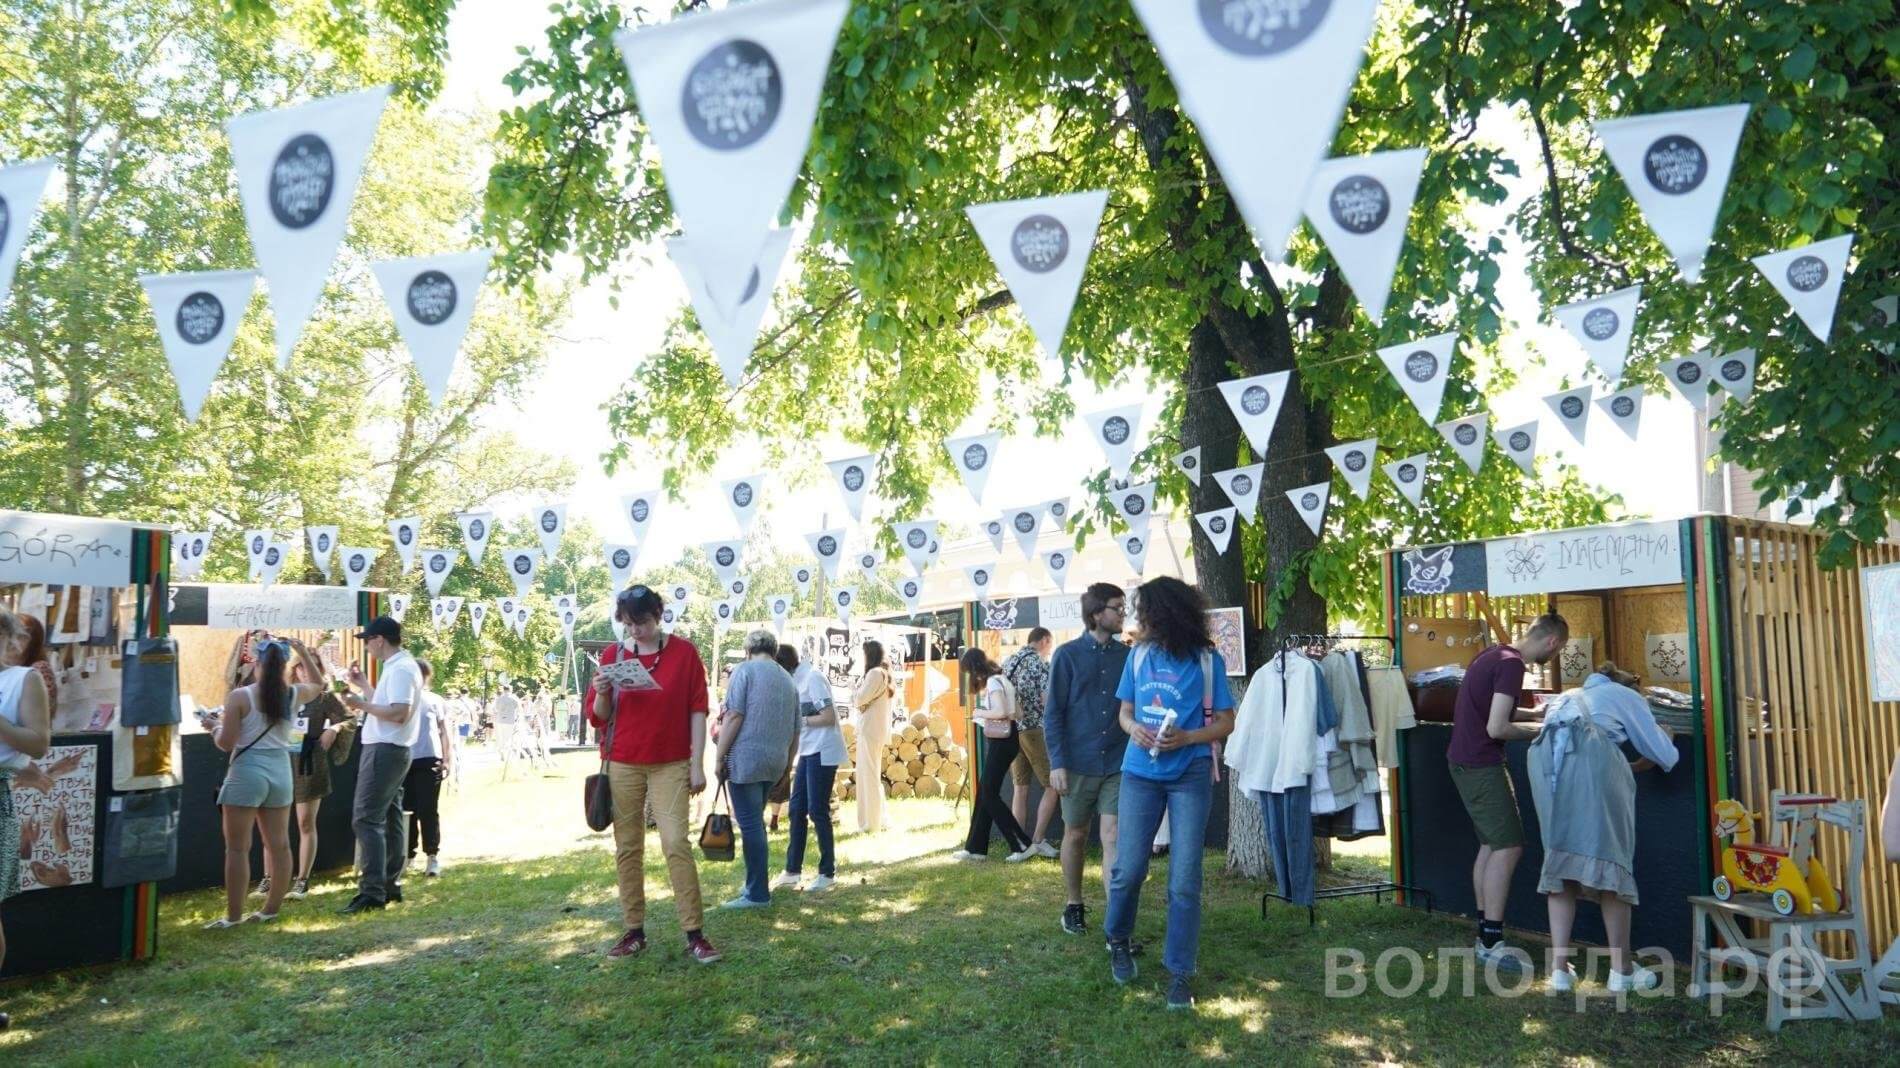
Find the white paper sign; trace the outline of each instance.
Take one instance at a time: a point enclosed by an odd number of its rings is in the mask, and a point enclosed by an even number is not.
[[[1376,325],[1381,324],[1427,152],[1421,148],[1326,160],[1318,166],[1306,193],[1305,214],[1309,224],[1319,233],[1368,317]]]
[[[339,528],[333,525],[305,526],[308,549],[312,562],[327,581],[333,580],[332,563],[332,555],[338,543]]]
[[[1195,514],[1195,518],[1213,546],[1217,555],[1225,553],[1231,540],[1236,523],[1236,509],[1232,506]]]
[[[1427,423],[1437,423],[1458,337],[1457,333],[1447,333],[1380,349],[1378,355],[1405,393],[1413,402]]]
[[[442,405],[492,256],[492,250],[481,249],[462,253],[371,263],[404,345],[408,348],[420,379],[434,406]]]
[[[1156,484],[1151,482],[1110,492],[1110,500],[1116,511],[1131,532],[1145,533],[1149,528],[1153,513]]]
[[[1712,361],[1713,376],[1717,384],[1732,395],[1737,401],[1746,402],[1751,396],[1755,380],[1757,364],[1756,352],[1752,349],[1744,349],[1722,355]]]
[[[1183,106],[1199,132],[1243,218],[1268,260],[1285,260],[1288,237],[1297,224],[1312,175],[1331,144],[1373,24],[1378,0],[1312,0],[1306,3],[1253,0],[1134,0],[1134,7],[1171,75]],[[1274,109],[1270,121],[1263,111],[1266,102],[1294,102],[1298,105]]]
[[[275,322],[279,367],[285,366],[319,298],[345,232],[355,191],[391,87],[381,86],[282,109],[254,112],[231,119],[227,125],[240,196],[257,263],[264,274]]]
[[[1005,511],[1002,517],[1006,529],[1014,534],[1025,561],[1034,561],[1036,551],[1036,543],[1045,509],[1034,506],[1026,506]]]
[[[1422,495],[1425,485],[1428,455],[1423,452],[1384,464],[1383,469],[1405,499],[1416,508],[1422,508]]]
[[[337,549],[338,557],[347,587],[352,590],[359,589],[373,566],[378,555],[375,549],[339,545]]]
[[[422,567],[425,583],[432,597],[439,596],[443,584],[452,572],[455,565],[455,549],[430,549],[424,548],[421,553]]]
[[[1653,232],[1676,259],[1682,279],[1697,283],[1718,215],[1749,106],[1737,104],[1598,121],[1594,129]]]
[[[805,536],[809,547],[819,563],[827,579],[835,583],[838,579],[840,561],[843,557],[843,544],[845,533],[844,528],[835,528],[810,533]]]
[[[532,512],[538,537],[541,543],[543,559],[552,560],[556,558],[565,532],[566,504],[543,505]]]
[[[1046,574],[1058,590],[1066,592],[1067,575],[1072,561],[1072,551],[1066,548],[1058,548],[1041,554]]]
[[[1257,464],[1213,473],[1212,477],[1237,509],[1243,521],[1250,523],[1256,521],[1258,504],[1263,481],[1264,464]]]
[[[4,227],[0,227],[0,310],[4,310],[22,252],[34,229],[44,188],[59,166],[55,160],[43,159],[0,168],[0,217],[6,220]]]
[[[1641,386],[1635,386],[1598,398],[1595,402],[1632,441],[1637,438],[1642,402],[1645,391]]]
[[[1824,346],[1830,340],[1837,302],[1847,269],[1847,261],[1854,239],[1853,233],[1758,257],[1751,260]]]
[[[1324,450],[1344,477],[1349,489],[1362,500],[1368,496],[1376,455],[1378,438],[1369,438],[1358,441],[1340,444]]]
[[[604,546],[604,559],[610,574],[611,587],[616,591],[624,590],[630,585],[640,549],[638,544],[621,544],[609,543]]]
[[[991,432],[945,440],[945,447],[955,468],[973,499],[980,504],[989,474],[995,461],[1002,436],[1000,430]]]
[[[697,264],[713,297],[723,306],[735,305],[805,158],[835,39],[849,5],[848,0],[766,0],[716,10],[687,13],[663,24],[617,31],[613,36],[630,74],[642,119],[659,154],[669,198],[682,229],[693,239]]]
[[[739,533],[742,538],[749,534],[750,527],[759,507],[763,481],[763,475],[753,475],[721,482],[722,492],[736,522]]]
[[[1059,359],[1066,330],[1109,194],[1104,189],[1071,194],[968,206],[966,213],[1049,359]]]
[[[1681,396],[1695,408],[1700,409],[1708,404],[1712,385],[1713,361],[1705,351],[1699,351],[1691,356],[1665,361],[1662,366],[1664,376]]]
[[[1534,476],[1534,464],[1539,423],[1535,420],[1512,427],[1501,428],[1495,432],[1494,439],[1507,456],[1521,468],[1526,476]]]
[[[1494,595],[1535,594],[1679,584],[1683,579],[1678,520],[1555,531],[1485,542],[1488,576],[1487,591]]]
[[[525,599],[532,588],[541,560],[540,550],[535,548],[504,549],[503,556],[504,567],[517,588],[517,597]]]
[[[1130,532],[1117,537],[1117,543],[1128,565],[1136,576],[1144,574],[1145,560],[1149,547],[1147,533]]]
[[[456,517],[464,535],[465,549],[472,563],[476,566],[481,566],[493,526],[493,513],[485,512],[459,513]]]
[[[930,545],[936,539],[939,524],[935,519],[892,523],[893,532],[915,574],[921,576],[929,564]]]
[[[1549,395],[1545,399],[1546,403],[1577,442],[1582,445],[1585,441],[1592,393],[1592,387],[1586,386]]]
[[[1329,501],[1331,480],[1286,491],[1286,497],[1315,536],[1321,535]]]
[[[829,461],[827,465],[844,500],[848,512],[854,521],[861,522],[864,502],[868,494],[875,469],[874,458],[868,455]]]
[[[213,383],[228,354],[255,287],[256,273],[249,270],[138,276],[155,318],[161,344],[176,383],[187,420],[195,423]]]
[[[848,622],[852,611],[856,603],[857,594],[856,587],[843,586],[834,588],[831,592],[831,601],[837,615],[841,622]]]
[[[401,573],[406,575],[413,567],[418,548],[420,520],[417,516],[392,520],[387,524],[391,539],[395,546],[401,569]]]
[[[1633,286],[1606,294],[1552,309],[1551,314],[1581,346],[1590,360],[1613,385],[1621,380],[1634,331],[1634,325],[1641,297],[1641,286]]]
[[[1202,447],[1198,445],[1173,456],[1172,461],[1176,468],[1184,473],[1195,487],[1200,486],[1201,472],[1201,457]]]
[[[390,593],[387,598],[388,616],[400,624],[403,620],[410,601],[410,595],[399,593]]]
[[[738,574],[738,570],[741,565],[745,544],[741,539],[703,542],[702,548],[722,588],[729,585]]]
[[[966,565],[963,570],[977,600],[987,598],[995,577],[995,564],[978,564],[976,565]]]
[[[1219,389],[1246,437],[1256,460],[1266,459],[1271,436],[1287,392],[1291,372],[1282,371],[1218,383]]]
[[[1488,424],[1488,416],[1485,412],[1438,424],[1436,428],[1472,473],[1478,473],[1482,466],[1485,448],[1485,435]]]
[[[699,322],[728,386],[736,391],[743,383],[765,314],[771,305],[772,295],[791,246],[793,232],[787,228],[768,232],[742,289],[737,290],[738,301],[730,307],[712,294],[700,265],[701,246],[686,235],[666,239],[667,252],[681,274]]]
[[[279,585],[266,590],[260,586],[213,584],[205,587],[207,624],[214,628],[238,630],[340,630],[356,627],[359,621],[357,593],[341,587]]]
[[[1085,414],[1084,419],[1092,438],[1101,449],[1108,462],[1112,476],[1117,479],[1127,479],[1135,448],[1137,435],[1140,425],[1142,405],[1138,403]]]

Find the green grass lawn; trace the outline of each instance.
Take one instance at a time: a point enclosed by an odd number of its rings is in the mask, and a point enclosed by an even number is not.
[[[641,959],[609,963],[600,954],[620,932],[606,835],[563,842],[553,855],[457,860],[441,880],[410,879],[406,904],[360,918],[335,916],[350,891],[335,879],[273,926],[201,932],[220,905],[212,892],[166,898],[159,959],[148,963],[42,978],[0,990],[16,1028],[0,1037],[0,1063],[146,1065],[369,1062],[427,1064],[602,1061],[650,1063],[1094,1064],[1206,1058],[1245,1063],[1691,1063],[1892,1064],[1900,1053],[1900,1015],[1872,1025],[1798,1021],[1769,1037],[1757,997],[1716,1020],[1688,998],[1636,1001],[1622,1014],[1602,1000],[1581,1011],[1541,995],[1326,999],[1323,988],[1325,946],[1420,949],[1470,944],[1467,925],[1362,899],[1327,904],[1311,930],[1304,911],[1280,905],[1262,922],[1257,889],[1221,873],[1221,857],[1209,855],[1197,1013],[1167,1014],[1161,1000],[1162,879],[1152,878],[1137,936],[1150,942],[1137,983],[1124,990],[1110,982],[1102,938],[1060,932],[1061,878],[1054,863],[958,865],[946,857],[957,838],[947,803],[897,802],[893,831],[841,840],[841,885],[814,899],[783,893],[769,910],[710,914],[707,930],[727,959],[703,968],[686,959],[657,851],[649,856],[651,950]],[[566,776],[513,789],[543,791],[549,819],[565,827],[579,794]],[[741,878],[738,864],[701,864],[707,902],[733,897]],[[508,809],[512,792],[482,786],[481,811]],[[462,830],[481,825],[473,805],[463,805]],[[1090,890],[1091,923],[1101,920],[1098,882]],[[1375,862],[1352,856],[1343,863],[1364,876]]]

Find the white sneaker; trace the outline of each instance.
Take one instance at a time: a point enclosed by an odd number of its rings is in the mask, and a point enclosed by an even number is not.
[[[979,862],[989,860],[988,856],[984,854],[976,854],[963,849],[958,849],[951,854],[952,859],[963,862]]]
[[[1494,946],[1488,949],[1483,945],[1482,940],[1474,940],[1477,967],[1484,968],[1494,960],[1500,973],[1516,973],[1529,970],[1529,958],[1524,952],[1513,947],[1501,940]]]
[[[1546,986],[1546,993],[1552,995],[1568,994],[1574,991],[1577,980],[1576,974],[1573,968],[1566,964],[1561,968],[1550,972],[1547,977]]]
[[[1059,859],[1060,851],[1046,841],[1037,841],[1032,848],[1036,855],[1042,857],[1050,859]]]
[[[831,888],[837,882],[833,877],[820,875],[804,888],[804,892],[809,893],[822,892]]]
[[[1656,988],[1661,982],[1661,976],[1656,972],[1637,965],[1627,974],[1611,971],[1607,985],[1611,993],[1621,993],[1647,991]]]
[[[202,929],[208,931],[234,928],[245,922],[241,919],[236,921],[221,917],[203,925]]]
[[[783,871],[770,885],[770,889],[774,890],[787,889],[795,889],[800,885],[801,875]]]
[[[1005,858],[1006,862],[1013,863],[1021,863],[1038,855],[1032,845],[1020,851],[1011,853]]]
[[[425,873],[426,877],[436,877],[440,875],[441,868],[438,856],[430,855],[427,859],[427,863]]]
[[[770,902],[754,901],[742,895],[724,903],[721,907],[725,909],[751,909],[768,907]]]
[[[308,885],[307,880],[300,879],[293,881],[291,888],[286,894],[286,898],[290,900],[302,900],[308,895]]]
[[[246,923],[257,923],[261,924],[275,922],[278,918],[278,914],[274,913],[265,913],[260,910],[247,915],[241,922]]]

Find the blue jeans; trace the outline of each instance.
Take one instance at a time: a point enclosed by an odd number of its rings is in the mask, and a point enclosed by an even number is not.
[[[794,774],[790,800],[790,826],[784,872],[796,875],[801,873],[807,837],[808,819],[817,838],[819,850],[819,875],[829,877],[836,875],[830,804],[837,767],[822,764],[818,753],[799,757]]]
[[[1196,970],[1200,924],[1204,837],[1211,798],[1211,761],[1204,757],[1193,760],[1177,780],[1163,782],[1125,773],[1121,780],[1117,859],[1111,875],[1104,929],[1109,941],[1126,941],[1132,933],[1154,841],[1164,812],[1168,815],[1171,834],[1168,880],[1168,912],[1163,963],[1172,974],[1192,975]]]
[[[769,845],[764,817],[765,802],[771,783],[761,781],[749,783],[728,783],[728,789],[735,822],[739,827],[745,872],[744,896],[751,901],[765,902],[770,900],[768,872],[769,860]]]

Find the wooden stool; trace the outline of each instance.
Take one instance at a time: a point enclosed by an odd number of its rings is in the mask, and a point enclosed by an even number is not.
[[[1822,1018],[1873,1020],[1880,1018],[1881,1007],[1864,926],[1858,915],[1850,912],[1780,915],[1764,895],[1740,893],[1726,903],[1712,896],[1693,896],[1692,990],[1710,997],[1712,975],[1726,964],[1744,964],[1760,976],[1768,998],[1766,1022],[1770,1032],[1778,1032],[1784,1020]],[[1819,948],[1818,935],[1830,931],[1849,932],[1854,956],[1846,958],[1829,957]],[[1765,923],[1768,933],[1763,939],[1746,937],[1737,923],[1741,918]],[[1707,936],[1711,924],[1726,946],[1711,947]]]

